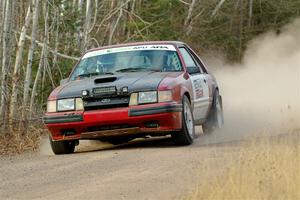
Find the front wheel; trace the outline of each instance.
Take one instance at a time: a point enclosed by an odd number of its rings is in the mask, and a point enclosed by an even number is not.
[[[182,118],[182,124],[183,128],[181,132],[179,133],[172,133],[172,138],[173,142],[177,145],[187,145],[192,144],[195,137],[195,131],[194,120],[190,102],[186,95],[185,97],[184,95],[182,102],[183,103]]]
[[[219,129],[221,128],[224,122],[223,111],[222,101],[222,97],[220,96],[218,91],[216,89],[214,96],[213,103],[210,112],[206,121],[202,126],[204,134],[209,134],[213,132],[214,130]]]
[[[68,154],[73,153],[75,149],[76,143],[78,143],[78,141],[53,141],[50,136],[49,138],[51,147],[54,154]]]

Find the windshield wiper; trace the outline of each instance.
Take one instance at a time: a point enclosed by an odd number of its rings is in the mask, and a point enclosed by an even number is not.
[[[114,75],[114,73],[110,72],[104,72],[98,73],[100,72],[93,72],[95,73],[91,73],[81,74],[76,77],[82,78],[87,77],[89,77],[101,75]]]
[[[145,68],[125,68],[117,70],[114,72],[130,72],[145,71],[151,71],[160,72],[160,70],[151,69]]]

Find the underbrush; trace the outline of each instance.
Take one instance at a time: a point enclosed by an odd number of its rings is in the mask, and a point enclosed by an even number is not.
[[[213,200],[237,200],[241,199],[250,200],[283,200],[296,200],[300,199],[300,131],[294,133],[277,136],[266,136],[257,138],[244,142],[239,146],[237,152],[236,150],[228,155],[223,157],[221,163],[223,170],[215,173],[211,171],[212,177],[210,180],[201,180],[201,184],[198,185],[196,190],[189,199],[194,200],[198,199]],[[200,169],[201,173],[206,173],[205,169],[210,168],[204,164],[204,168]],[[216,166],[218,161],[214,161]]]
[[[5,134],[0,133],[0,155],[13,155],[22,153],[27,152],[34,151],[38,150],[40,143],[42,134],[46,132],[44,128],[40,125],[36,125],[38,126],[30,126],[25,134],[24,131],[17,131],[9,132]]]

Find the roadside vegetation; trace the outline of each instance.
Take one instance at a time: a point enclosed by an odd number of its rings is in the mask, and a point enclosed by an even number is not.
[[[258,200],[268,199],[277,200],[295,200],[300,199],[300,192],[299,188],[300,184],[300,131],[277,136],[265,136],[248,140],[237,145],[236,152],[224,157],[224,170],[219,173],[211,173],[211,179],[206,181],[201,181],[202,184],[198,186],[195,192],[187,199],[192,200],[200,199],[213,200],[237,200],[241,199]],[[208,173],[209,167],[205,162],[200,170],[199,168],[199,173]]]
[[[0,134],[0,156],[3,155],[14,155],[23,153],[28,152],[36,151],[39,150],[42,135],[46,133],[46,129],[43,126],[41,121],[34,122],[36,123],[31,122],[29,127],[26,129],[28,130],[26,134],[24,134],[24,132],[20,130],[15,130],[15,132],[8,134]]]

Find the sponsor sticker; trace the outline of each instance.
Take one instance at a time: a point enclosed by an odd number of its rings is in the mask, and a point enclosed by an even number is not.
[[[203,95],[203,88],[201,84],[201,80],[199,79],[197,79],[193,81],[194,83],[194,87],[196,99],[198,99],[202,97],[203,97],[204,93]]]
[[[150,50],[161,50],[176,51],[175,47],[172,45],[165,45],[155,44],[153,45],[141,45],[133,46],[119,47],[106,49],[98,50],[86,53],[83,57],[82,59],[83,59],[100,55],[112,53],[116,53],[129,51],[133,51]]]

